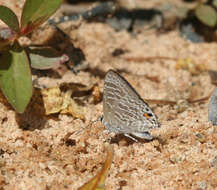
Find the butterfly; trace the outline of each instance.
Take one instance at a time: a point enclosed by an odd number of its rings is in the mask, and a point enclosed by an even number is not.
[[[217,88],[215,88],[210,98],[208,110],[208,119],[212,124],[213,125],[217,125]]]
[[[143,139],[148,140],[154,139],[149,132],[151,128],[156,128],[160,127],[160,126],[157,120],[157,117],[146,102],[145,102],[134,89],[123,77],[113,70],[109,70],[106,75],[104,84],[103,105],[103,116],[102,121],[104,125],[108,130],[117,134],[123,134],[128,137],[136,141],[137,141],[133,136]]]

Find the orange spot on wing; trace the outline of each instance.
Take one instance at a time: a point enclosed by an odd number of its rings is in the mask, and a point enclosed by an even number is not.
[[[147,118],[147,119],[151,118],[151,115],[147,113],[142,114],[145,115],[143,116]]]

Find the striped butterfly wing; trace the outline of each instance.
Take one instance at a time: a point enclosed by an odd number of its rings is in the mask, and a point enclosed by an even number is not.
[[[158,127],[157,119],[155,115],[149,106],[142,99],[129,83],[126,80],[113,70],[109,70],[106,75],[104,87],[103,105],[104,119],[104,124],[108,130],[118,133],[130,133],[128,134],[136,133],[140,133],[147,132],[150,128],[154,128]]]

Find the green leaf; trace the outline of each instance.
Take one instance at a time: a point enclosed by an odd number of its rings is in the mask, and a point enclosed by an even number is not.
[[[28,58],[25,51],[19,48],[17,49],[13,48],[15,49],[5,52],[3,52],[0,58],[0,86],[2,90],[2,91],[9,102],[15,109],[18,113],[23,113],[32,96],[32,84],[31,73],[30,71]]]
[[[37,27],[48,19],[57,9],[60,5],[62,1],[63,0],[26,0],[23,10],[21,18],[21,29],[23,34],[28,33],[32,31],[33,29]]]
[[[54,68],[60,66],[60,64],[61,64],[69,60],[69,58],[68,56],[57,51],[53,48],[49,47],[30,47],[27,49],[27,53],[28,52],[31,64],[31,67],[35,69],[44,70]]]
[[[217,21],[217,14],[214,8],[208,5],[207,5],[202,4],[197,7],[196,6],[195,14],[196,16],[202,23],[211,27],[214,27],[216,25]]]
[[[61,65],[63,63],[68,60],[68,57],[65,55],[63,55],[59,57],[52,57],[54,58],[49,57],[45,57],[35,54],[30,54],[31,66],[32,68],[41,70],[45,70],[57,67]]]
[[[13,11],[7,7],[0,5],[0,19],[6,24],[7,24],[10,28],[11,29],[16,32],[19,33],[19,22],[17,17]]]
[[[212,4],[216,9],[217,7],[217,0],[213,0]]]

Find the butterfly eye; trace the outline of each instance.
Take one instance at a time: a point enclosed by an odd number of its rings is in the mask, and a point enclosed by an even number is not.
[[[144,117],[146,117],[148,119],[153,116],[152,113],[144,113]]]

